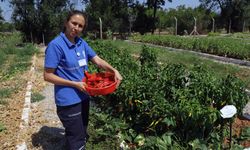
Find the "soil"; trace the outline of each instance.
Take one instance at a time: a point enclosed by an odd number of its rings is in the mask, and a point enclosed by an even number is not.
[[[236,118],[232,126],[232,132],[233,132],[232,134],[237,136],[238,137],[239,137],[241,132],[243,128],[248,127],[250,127],[250,120],[248,120],[242,117],[237,117],[239,118]],[[250,139],[245,141],[244,141],[240,143],[243,147],[250,147]]]
[[[18,137],[18,132],[20,128],[20,123],[21,115],[23,108],[24,101],[27,83],[27,81],[30,79],[28,78],[30,75],[28,71],[22,74],[7,81],[1,82],[0,83],[0,87],[3,88],[11,88],[13,91],[10,98],[5,99],[6,103],[7,104],[0,104],[0,119],[5,129],[4,131],[0,132],[0,149],[4,150],[5,149],[11,150],[15,148]]]
[[[19,134],[20,128],[21,116],[23,108],[27,83],[30,79],[31,75],[29,70],[8,81],[0,83],[0,87],[11,86],[16,89],[12,96],[7,100],[9,104],[5,105],[0,104],[0,119],[6,129],[0,133],[0,150],[12,150],[16,149],[16,145],[23,141],[25,141],[28,149],[33,150],[40,150],[44,149],[53,150],[59,150],[63,149],[65,141],[64,136],[64,130],[57,116],[53,98],[53,86],[43,80],[43,71],[44,47],[41,47],[40,53],[36,55],[35,60],[35,68],[33,84],[32,88],[32,92],[38,92],[45,96],[44,100],[37,102],[31,104],[30,116],[29,117],[29,123],[23,132],[23,134]],[[250,127],[250,121],[243,118],[236,118],[233,124],[233,135],[239,135],[242,128],[246,127]],[[250,141],[245,141],[241,143],[244,147],[250,147]]]

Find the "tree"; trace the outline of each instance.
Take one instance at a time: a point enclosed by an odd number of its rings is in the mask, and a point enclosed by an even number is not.
[[[134,4],[132,0],[108,0],[104,1],[100,0],[83,0],[82,2],[87,5],[85,10],[87,13],[89,17],[89,23],[88,30],[95,31],[99,31],[99,16],[102,20],[102,23],[103,31],[111,30],[113,32],[119,32],[121,36],[122,35],[127,32],[129,31],[129,24],[128,17],[129,19],[128,11],[130,6]]]
[[[243,32],[244,30],[244,29],[247,25],[248,27],[249,32],[250,30],[250,4],[246,5],[243,7],[244,12],[243,13]]]
[[[194,8],[194,9],[190,7],[187,8],[183,5],[179,6],[178,5],[177,9],[170,9],[166,11],[167,16],[166,17],[166,26],[170,26],[173,27],[175,26],[175,22],[174,18],[175,16],[178,20],[178,34],[181,35],[185,34],[185,30],[186,31],[189,33],[193,30],[194,26],[194,16],[197,20],[197,29],[199,33],[202,33],[202,30],[204,33],[208,27],[210,23],[211,17],[210,19],[210,15],[206,14],[206,10],[204,8],[200,7]]]
[[[231,28],[235,31],[241,31],[243,22],[244,14],[246,14],[246,10],[248,10],[244,7],[250,5],[250,1],[248,0],[200,0],[201,4],[208,9],[219,10],[220,12],[221,17],[220,15],[221,24],[224,24],[228,25],[223,27],[227,28],[227,32],[230,32]]]
[[[43,0],[38,3],[37,4],[37,29],[40,35],[37,36],[39,36],[39,40],[41,43],[42,39],[42,35],[45,35],[45,43],[49,42],[50,40],[54,38],[54,36],[58,34],[62,29],[64,22],[66,16],[69,9],[71,9],[71,2],[70,4],[68,0],[52,0],[54,1],[47,0]]]
[[[8,22],[2,22],[4,23],[0,23],[0,32],[13,32],[15,29],[13,24]]]
[[[33,41],[33,36],[32,32],[35,19],[34,15],[35,15],[34,1],[32,0],[26,0],[22,1],[18,0],[13,0],[9,2],[14,6],[14,9],[12,17],[13,20],[17,29],[23,31],[21,32],[25,33],[25,39],[28,39],[28,41]]]
[[[158,8],[160,8],[160,6],[165,5],[165,0],[147,0],[147,3],[146,3],[148,7],[149,8],[153,8],[153,28],[151,32],[153,34],[155,29],[156,19],[156,13]],[[168,0],[166,1],[172,2],[172,0]]]
[[[135,4],[134,8],[136,11],[137,17],[134,24],[134,31],[138,32],[143,35],[144,34],[147,32],[151,31],[153,27],[154,23],[153,25],[153,19],[152,15],[150,15],[146,12],[148,11],[147,8],[144,7],[144,5],[138,3],[136,4]]]
[[[10,2],[14,9],[12,16],[12,19],[14,22],[16,29],[19,30],[24,33],[24,40],[30,42],[35,42],[39,43],[42,42],[42,35],[45,34],[45,41],[47,38],[47,41],[51,40],[58,33],[62,27],[64,18],[65,17],[65,13],[69,8],[70,4],[68,0],[52,0],[54,1],[46,0],[21,0],[23,1],[17,0],[11,0]]]

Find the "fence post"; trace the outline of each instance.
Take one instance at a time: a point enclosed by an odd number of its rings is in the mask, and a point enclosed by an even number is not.
[[[215,21],[213,17],[212,16],[213,23],[212,28],[212,32],[215,32]]]
[[[99,16],[100,26],[100,39],[102,39],[102,21],[100,17]]]
[[[44,47],[45,45],[44,32],[43,34],[42,32],[43,43]]]
[[[242,32],[244,32],[245,28],[245,19],[243,22]]]
[[[228,30],[230,34],[231,32],[231,18],[229,21],[229,30]]]
[[[177,35],[177,29],[178,31],[177,26],[178,21],[176,17],[174,17],[175,19],[175,35]]]

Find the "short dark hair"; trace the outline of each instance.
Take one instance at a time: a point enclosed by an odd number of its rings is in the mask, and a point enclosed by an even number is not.
[[[72,16],[76,15],[80,15],[83,16],[83,17],[85,21],[85,23],[83,29],[83,33],[87,27],[88,21],[86,13],[78,10],[72,10],[70,11],[69,11],[64,23],[69,21],[70,20]],[[63,30],[64,33],[66,29],[64,25]]]

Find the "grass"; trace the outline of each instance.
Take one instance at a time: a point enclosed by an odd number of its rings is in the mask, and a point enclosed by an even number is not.
[[[5,59],[6,59],[2,65],[0,65],[0,81],[7,80],[13,77],[19,73],[20,73],[28,69],[31,64],[30,59],[31,61],[31,56],[28,60],[26,55],[22,57],[18,55],[12,54],[5,54]],[[22,60],[25,58],[26,58],[26,60]]]
[[[18,91],[18,87],[20,87],[20,82],[18,79],[13,85],[12,80],[15,80],[15,76],[16,77],[23,72],[29,69],[31,62],[32,55],[38,52],[38,50],[33,44],[27,43],[23,44],[22,40],[22,36],[18,33],[14,33],[10,35],[8,35],[0,34],[0,40],[1,44],[0,49],[0,86],[2,86],[2,82],[5,81],[8,85],[8,87],[4,87],[0,88],[0,103],[1,105],[5,105],[8,103],[7,99],[10,98],[11,94]],[[15,45],[20,45],[21,43],[22,47],[18,47]]]
[[[163,63],[179,63],[184,65],[188,67],[190,67],[196,64],[198,64],[209,69],[211,71],[215,73],[218,77],[222,77],[226,76],[230,74],[234,75],[241,79],[246,83],[248,88],[250,88],[250,69],[246,68],[241,68],[237,66],[230,64],[226,64],[215,62],[211,60],[200,57],[192,53],[188,52],[183,52],[169,51],[165,48],[156,48],[154,47],[158,57],[158,61],[162,62]],[[132,54],[139,55],[141,50],[141,45],[143,44],[134,44],[122,41],[116,40],[118,41],[112,41],[113,44],[118,47],[121,48],[129,50]]]
[[[41,101],[42,100],[46,97],[41,94],[37,92],[32,92],[31,97],[31,101],[32,103]]]
[[[0,98],[6,98],[10,97],[10,96],[12,93],[12,89],[8,88],[2,88],[4,89],[0,89]]]
[[[0,99],[0,105],[7,105],[8,103],[9,102],[5,99]]]
[[[11,88],[3,88],[1,89],[0,90],[0,105],[6,105],[8,103],[6,99],[7,98],[9,98],[13,92],[15,90]]]
[[[14,34],[7,36],[0,35],[0,41],[2,41],[0,49],[0,81],[7,80],[26,70],[30,67],[31,63],[30,61],[33,55],[34,54],[38,52],[38,50],[33,44],[29,43],[25,43],[24,45],[21,39],[21,35],[18,33],[14,33]],[[23,45],[18,47],[16,45]]]
[[[6,130],[6,129],[2,123],[0,121],[0,132],[1,132],[5,130]]]

